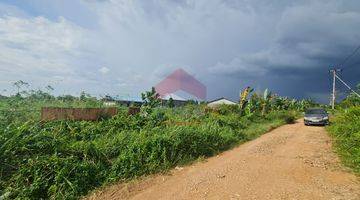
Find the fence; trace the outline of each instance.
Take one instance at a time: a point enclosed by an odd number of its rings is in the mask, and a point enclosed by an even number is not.
[[[43,121],[60,120],[83,120],[94,121],[103,118],[111,117],[117,114],[118,110],[114,107],[108,108],[65,108],[47,107],[43,107],[41,110],[41,120]]]

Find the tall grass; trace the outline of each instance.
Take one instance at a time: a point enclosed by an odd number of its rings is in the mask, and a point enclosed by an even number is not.
[[[360,109],[359,105],[354,107],[351,107],[339,110],[335,114],[334,120],[332,121],[331,125],[327,128],[330,133],[333,137],[335,142],[335,146],[345,165],[353,169],[355,173],[360,174]]]
[[[238,144],[255,138],[273,128],[294,121],[296,112],[290,112],[285,110],[301,110],[310,102],[306,101],[297,101],[275,96],[268,98],[266,102],[261,97],[254,95],[247,101],[243,102],[243,107],[235,106],[222,106],[215,110],[209,110],[203,106],[191,105],[179,108],[157,108],[150,103],[142,108],[145,112],[132,116],[127,116],[127,109],[121,108],[119,114],[110,119],[93,122],[79,121],[59,121],[43,123],[39,121],[39,111],[42,106],[73,107],[101,107],[102,102],[84,93],[79,97],[68,96],[56,97],[40,91],[33,91],[23,95],[19,94],[0,100],[0,199],[76,199],[98,187],[116,181],[123,181],[148,174],[160,172],[181,164],[185,164],[202,157],[208,157],[233,147]]]
[[[177,165],[186,163],[201,157],[211,156],[230,148],[239,143],[250,140],[272,128],[288,122],[293,114],[286,111],[272,112],[264,116],[256,114],[247,117],[228,110],[224,113],[218,112],[206,112],[202,106],[189,106],[184,108],[170,109],[157,109],[149,115],[142,115],[128,116],[124,110],[112,119],[95,122],[58,121],[56,122],[42,123],[36,120],[30,120],[26,122],[14,121],[0,129],[0,161],[0,197],[7,199],[76,199],[97,187],[114,181],[125,180],[144,175],[167,170]]]

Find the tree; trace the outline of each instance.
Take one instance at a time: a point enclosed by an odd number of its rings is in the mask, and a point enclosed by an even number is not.
[[[143,102],[143,104],[141,108],[141,111],[143,116],[147,116],[153,112],[153,108],[160,106],[161,102],[159,98],[159,94],[156,91],[154,87],[153,88],[152,86],[151,91],[147,91],[141,94]]]
[[[341,102],[340,106],[345,108],[355,106],[360,106],[360,97],[356,94],[353,92],[352,92]],[[357,85],[355,91],[359,93],[360,93],[360,83],[358,84]]]
[[[91,98],[91,95],[87,93],[84,91],[83,90],[80,94],[80,99],[81,101],[85,101]]]
[[[253,89],[249,87],[247,87],[241,92],[240,93],[240,98],[239,102],[240,112],[241,112],[240,114],[242,115],[245,108],[248,102],[248,96],[249,96],[252,91],[253,93]]]
[[[261,114],[264,115],[265,115],[267,111],[271,101],[272,97],[272,93],[268,91],[270,90],[266,89],[264,92],[262,102],[262,110]]]
[[[63,96],[58,96],[57,99],[62,101],[66,101],[71,102],[69,101],[74,101],[78,98],[77,97],[70,95],[61,95]]]
[[[17,88],[17,94],[15,95],[19,96],[20,94],[20,89],[25,86],[28,87],[29,85],[30,84],[21,80],[18,80],[20,81],[16,81],[16,82],[12,84]]]
[[[54,91],[54,88],[50,85],[48,85],[44,88],[49,92],[47,93],[52,93],[50,92]]]
[[[174,105],[174,101],[172,97],[170,97],[168,101],[168,107],[172,108],[176,105]]]
[[[160,103],[159,95],[156,91],[154,87],[152,87],[151,91],[147,91],[141,94],[142,98],[143,102],[144,100],[144,105],[147,106],[151,107],[152,108],[159,106],[161,102]]]

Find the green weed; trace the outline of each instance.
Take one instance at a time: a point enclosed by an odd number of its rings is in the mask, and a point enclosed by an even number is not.
[[[333,137],[335,142],[336,149],[345,165],[353,169],[355,173],[360,174],[360,109],[359,105],[354,107],[346,108],[336,112],[334,118],[331,122],[331,126],[327,128],[330,133]]]

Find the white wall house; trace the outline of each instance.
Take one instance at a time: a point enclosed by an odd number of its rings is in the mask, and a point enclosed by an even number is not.
[[[102,103],[104,104],[103,105],[107,107],[115,106],[118,104],[114,101],[106,101]]]
[[[208,102],[207,106],[214,108],[219,106],[222,105],[236,105],[237,103],[227,99],[223,97],[209,102]]]

